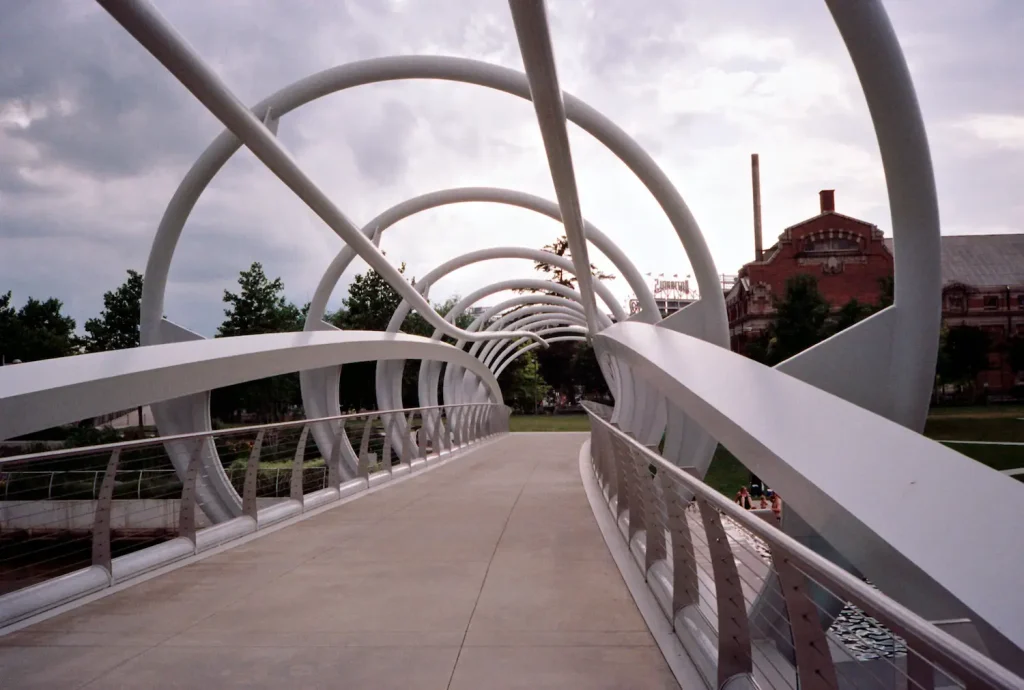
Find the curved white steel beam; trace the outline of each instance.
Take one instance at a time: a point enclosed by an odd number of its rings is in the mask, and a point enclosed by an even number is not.
[[[436,191],[408,199],[384,211],[365,225],[362,232],[368,236],[372,233],[380,234],[400,221],[427,210],[460,203],[492,203],[513,206],[538,213],[561,223],[560,211],[557,204],[541,197],[510,189],[482,187],[467,187]],[[659,310],[650,288],[637,268],[623,251],[606,235],[595,226],[583,219],[586,238],[605,255],[630,286],[640,303],[643,320],[652,324],[660,318]],[[340,278],[356,255],[350,247],[345,247],[338,254],[325,271],[313,295],[306,321],[306,330],[315,330],[317,321],[326,313],[327,303]]]
[[[145,1],[100,0],[100,4],[144,47],[159,61],[245,145],[276,176],[407,301],[422,313],[423,319],[449,336],[473,337],[440,317],[423,297],[384,256],[368,237],[364,236],[319,187],[305,173],[268,128],[231,91],[215,72],[206,65],[199,56],[150,3]]]
[[[220,338],[58,358],[0,368],[0,439],[6,438],[115,411],[257,379],[348,362],[426,357],[459,364],[484,380],[495,400],[501,401],[501,391],[489,370],[467,353],[443,342],[412,335],[361,331],[283,333]]]
[[[691,337],[646,324],[619,323],[594,336],[638,375],[722,442],[773,489],[829,543],[884,592],[929,620],[968,618],[977,625],[991,648],[1006,650],[1008,643],[1024,649],[1024,600],[1016,596],[1022,564],[1019,550],[999,547],[1017,542],[1019,525],[1024,523],[1024,505],[1016,498],[1020,489],[1014,480],[899,425],[808,384],[736,354]],[[957,495],[957,511],[934,510],[935,495]],[[977,526],[985,525],[983,538],[978,535]]]
[[[300,80],[282,89],[255,105],[251,110],[261,119],[272,113],[278,119],[295,109],[318,98],[356,86],[387,81],[417,79],[436,79],[475,84],[529,99],[529,87],[524,74],[503,67],[458,57],[403,56],[369,59],[328,69]],[[570,94],[563,94],[566,117],[600,141],[632,171],[648,189],[665,212],[681,241],[689,259],[703,300],[715,303],[716,325],[709,327],[715,342],[727,347],[728,333],[723,297],[719,288],[718,275],[706,244],[687,206],[666,175],[646,152],[624,131],[599,112]],[[206,149],[187,174],[173,196],[162,218],[147,262],[142,303],[142,342],[149,345],[159,342],[159,323],[164,312],[164,299],[171,261],[187,217],[205,188],[241,144],[232,131],[225,131]]]
[[[562,308],[577,309],[582,315],[582,308],[576,300],[579,296],[577,292],[565,286],[552,282],[535,279],[514,279],[495,283],[480,289],[461,299],[445,317],[454,318],[468,306],[489,295],[507,290],[535,290],[540,292],[517,295],[484,311],[466,329],[474,331],[486,325],[491,318],[510,307],[533,304],[546,304]],[[428,400],[434,400],[433,406],[438,405],[438,390],[442,364],[424,360],[421,364],[419,379],[419,399],[421,403]],[[479,347],[478,342],[473,343],[470,352],[475,355]],[[451,386],[451,377],[446,375],[446,386]],[[459,341],[456,346],[462,349],[465,345],[465,341]],[[436,338],[441,337],[436,332],[432,337]],[[556,294],[542,294],[548,292]]]
[[[587,340],[588,330],[587,326],[565,325],[554,319],[544,321],[532,324],[526,327],[535,331],[538,335],[547,336],[567,334],[578,335]],[[464,371],[461,389],[455,402],[482,402],[486,401],[487,392],[480,381],[472,374]],[[516,348],[529,341],[524,338],[510,343],[499,353],[493,364],[488,364],[488,368],[494,369],[498,368],[497,364],[502,359],[515,352]]]
[[[563,333],[570,333],[574,334],[578,333],[579,324],[567,324],[558,319],[549,319],[529,324],[524,324],[524,328],[528,327],[540,334],[546,334],[550,333],[554,330]],[[519,346],[525,342],[522,338],[508,343],[499,350],[492,351],[488,357],[484,359],[484,363],[490,370],[495,371],[506,357],[513,352]],[[547,328],[543,330],[537,330],[543,326],[557,326],[554,328]]]
[[[531,95],[560,209],[569,249],[574,264],[587,322],[590,333],[597,332],[596,305],[594,294],[594,278],[592,274],[566,124],[566,117],[561,88],[559,84],[547,18],[543,2],[511,2],[510,6]]]
[[[500,377],[501,373],[517,358],[539,347],[539,343],[531,343],[515,352],[507,359],[500,366],[495,373],[496,378]],[[580,342],[587,342],[586,336],[558,336],[546,339],[546,343],[565,342],[573,341]]]
[[[517,258],[535,261],[543,261],[574,274],[575,269],[571,261],[547,251],[523,247],[496,247],[469,252],[454,258],[436,267],[423,276],[418,286],[422,286],[425,291],[438,280],[457,269],[488,260]],[[391,406],[393,402],[402,400],[401,387],[401,380],[404,362],[378,363],[376,378],[378,406],[382,409],[399,409]],[[594,286],[599,295],[618,320],[623,320],[627,317],[621,306],[607,287],[599,283]],[[387,332],[397,332],[413,307],[404,300],[395,311],[387,328]],[[466,340],[483,340],[485,335],[492,335],[499,339],[509,336],[500,332],[489,333],[477,331],[474,337]]]
[[[500,330],[502,326],[514,323],[519,325],[517,329],[542,319],[558,318],[563,321],[570,322],[576,325],[586,325],[585,314],[581,320],[579,313],[569,309],[555,308],[550,305],[539,304],[525,307],[514,311],[488,325],[487,330]],[[489,341],[477,352],[469,352],[487,364],[490,356],[500,348],[515,339],[505,339],[496,341]]]

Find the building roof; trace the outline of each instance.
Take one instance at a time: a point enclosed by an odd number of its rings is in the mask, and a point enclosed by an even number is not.
[[[943,284],[960,283],[967,285],[984,287],[1024,285],[1024,234],[1010,234],[941,236],[941,249],[942,278]],[[892,238],[885,238],[888,249],[893,249]]]

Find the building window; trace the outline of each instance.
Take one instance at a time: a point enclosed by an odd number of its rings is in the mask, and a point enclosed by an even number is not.
[[[1024,294],[1021,294],[1017,296],[1017,305],[1019,309],[1024,309]]]
[[[964,310],[964,296],[961,294],[951,294],[947,296],[947,306],[949,310],[962,311]]]
[[[984,296],[983,300],[984,310],[998,310],[999,306],[999,300],[998,296],[991,295],[989,296]]]
[[[808,253],[824,253],[847,252],[854,252],[859,251],[859,245],[856,240],[850,238],[838,237],[820,237],[807,240],[804,245],[804,251]]]

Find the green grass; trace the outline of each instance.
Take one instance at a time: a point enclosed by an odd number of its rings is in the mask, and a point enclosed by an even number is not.
[[[510,431],[515,432],[550,432],[573,431],[590,431],[588,415],[582,414],[547,415],[513,415],[510,419]]]
[[[939,408],[932,410],[926,424],[925,435],[936,440],[958,440],[1008,442],[1024,442],[1024,407],[1020,406],[972,407]],[[719,446],[705,478],[706,483],[731,498],[740,487],[749,484],[750,472],[723,446]],[[1014,469],[1024,467],[1024,446],[1001,446],[949,444],[951,448],[996,470]],[[588,417],[584,414],[561,415],[514,415],[510,421],[511,431],[589,431]]]

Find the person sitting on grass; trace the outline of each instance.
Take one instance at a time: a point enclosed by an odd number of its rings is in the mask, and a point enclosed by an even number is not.
[[[751,497],[746,486],[743,485],[733,501],[738,504],[746,510],[750,510],[752,507]]]

